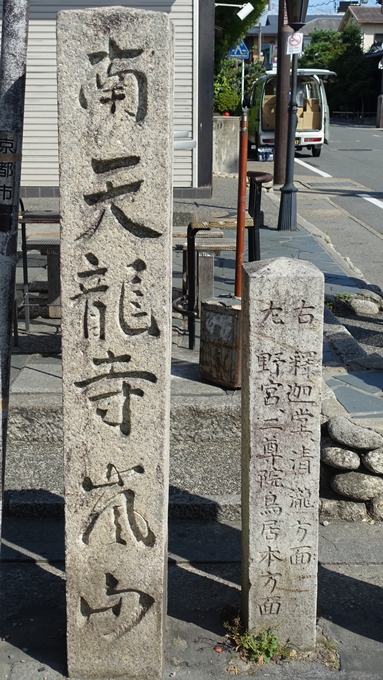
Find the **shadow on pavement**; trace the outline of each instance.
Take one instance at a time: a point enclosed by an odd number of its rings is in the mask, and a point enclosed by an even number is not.
[[[338,626],[364,637],[383,643],[383,587],[339,572],[344,569],[344,565],[337,565],[330,568],[319,565],[318,578],[319,582],[318,591],[318,612],[321,616],[330,620]],[[365,565],[358,569],[358,565],[352,565],[352,571],[357,572],[365,571]],[[375,569],[377,575],[381,571],[380,566]]]
[[[0,573],[0,637],[13,647],[16,661],[18,657],[17,650],[40,662],[44,671],[44,664],[61,673],[65,672],[66,664],[66,643],[65,584],[64,573],[56,568],[52,569],[49,563],[37,563],[32,561],[22,563],[2,562]]]

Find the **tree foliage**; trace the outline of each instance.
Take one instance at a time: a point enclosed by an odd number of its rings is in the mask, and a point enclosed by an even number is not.
[[[215,50],[214,111],[220,113],[240,113],[241,83],[241,67],[235,59],[229,59],[228,54],[231,48],[235,46],[248,30],[256,24],[266,5],[266,0],[251,0],[254,9],[243,22],[237,15],[238,7],[216,7],[215,18],[216,27]],[[245,80],[246,86],[259,74],[259,65],[246,65],[246,76]],[[226,0],[227,4],[240,4],[240,0]]]
[[[299,61],[299,67],[304,68],[319,68],[330,69],[330,65],[336,58],[342,54],[343,48],[341,40],[342,35],[339,31],[325,30],[318,30],[311,33],[311,44],[305,48],[304,53]]]
[[[226,56],[222,61],[221,68],[214,81],[214,111],[221,114],[226,112],[233,114],[240,115],[242,111],[240,106],[241,94],[241,86],[242,68],[235,59],[231,59]],[[245,97],[249,94],[252,83],[260,77],[266,71],[258,61],[254,63],[246,66],[245,75]]]
[[[221,63],[220,71],[216,74],[214,82],[214,109],[217,113],[222,114],[226,112],[234,113],[240,102],[241,75],[237,66],[236,60],[230,59],[227,56]]]
[[[370,61],[364,57],[362,46],[362,37],[359,27],[356,23],[349,23],[342,32],[336,31],[313,31],[311,44],[307,47],[299,62],[299,68],[326,68],[335,72],[338,76],[330,78],[327,86],[330,109],[335,110],[363,110],[365,97],[373,92],[373,79]]]
[[[236,45],[239,39],[246,35],[246,32],[256,24],[266,5],[265,0],[251,0],[254,9],[243,22],[237,15],[238,7],[232,7],[216,7],[215,14],[216,33],[215,42],[215,74],[220,73],[222,62],[231,48]],[[240,0],[224,0],[228,4],[241,4]]]

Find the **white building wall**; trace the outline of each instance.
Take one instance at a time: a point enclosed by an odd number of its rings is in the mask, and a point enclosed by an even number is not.
[[[175,28],[175,77],[174,100],[174,130],[188,130],[190,138],[196,137],[196,122],[193,117],[197,109],[198,91],[194,69],[193,49],[195,51],[195,40],[193,34],[193,7],[198,5],[196,0],[137,0],[117,2],[112,0],[96,0],[92,2],[81,0],[31,0],[27,64],[26,96],[21,186],[58,186],[57,88],[56,81],[56,17],[58,10],[67,9],[121,5],[153,10],[170,12]],[[174,187],[187,187],[196,186],[196,150],[176,150],[174,154]],[[3,2],[0,0],[0,14]],[[193,93],[196,103],[194,107]]]
[[[360,24],[361,32],[362,30],[363,40],[362,46],[364,52],[368,52],[374,41],[375,34],[383,34],[383,15],[382,17],[382,24],[372,23],[374,24]]]

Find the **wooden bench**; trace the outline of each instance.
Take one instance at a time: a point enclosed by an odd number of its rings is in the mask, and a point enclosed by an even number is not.
[[[215,238],[222,239],[224,235],[223,230],[214,229],[210,229],[207,222],[202,222],[196,225],[202,229],[198,233],[197,239]],[[187,229],[180,227],[173,227],[173,250],[180,250],[179,243],[180,239],[184,240],[187,243]],[[187,246],[183,251],[182,274],[182,288],[183,294],[186,294],[187,290]],[[203,254],[198,251],[197,254],[197,272],[205,269],[208,264],[205,257],[202,261]],[[204,276],[201,271],[202,280]],[[211,254],[210,257],[214,257]]]
[[[214,239],[204,238],[197,236],[195,240],[195,247],[197,258],[196,276],[197,290],[197,303],[198,317],[200,317],[202,300],[214,297],[214,257],[225,251],[236,251],[236,243],[235,239],[221,238]],[[173,249],[177,251],[182,250],[185,254],[187,251],[187,241],[184,239],[173,239]]]
[[[48,293],[48,312],[49,318],[61,318],[60,289],[60,241],[59,228],[52,228],[53,223],[59,225],[61,219],[59,213],[52,211],[35,212],[23,211],[19,217],[22,233],[23,282],[24,295],[23,296],[23,303],[25,310],[25,327],[28,332],[29,328],[29,298],[28,265],[27,255],[28,251],[35,250],[47,255]],[[26,224],[40,224],[38,233],[27,234]]]
[[[29,251],[37,250],[42,254],[47,256],[48,300],[47,298],[48,310],[48,314],[49,318],[61,318],[61,301],[60,278],[60,235],[53,233],[34,234],[26,237],[26,250]]]
[[[218,229],[222,230],[229,229],[237,229],[237,218],[231,219],[213,220],[206,223],[210,229]],[[245,223],[245,227],[248,228],[253,227],[253,218],[246,218]]]
[[[202,251],[218,253],[221,251],[229,251],[236,250],[236,243],[235,239],[221,238],[218,239],[204,238],[197,236],[195,240],[195,248],[198,253]],[[183,250],[187,250],[187,240],[183,238],[173,238],[173,249],[177,251]]]
[[[224,234],[221,229],[211,229],[199,232],[197,238],[223,238]],[[174,227],[172,234],[173,238],[180,239],[180,238],[185,239],[187,238],[187,229],[180,227]],[[204,224],[206,223],[201,223]]]

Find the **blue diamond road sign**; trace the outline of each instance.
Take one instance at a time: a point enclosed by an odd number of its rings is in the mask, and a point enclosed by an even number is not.
[[[229,51],[229,58],[244,59],[248,59],[249,57],[249,51],[246,45],[242,39],[240,42]]]

